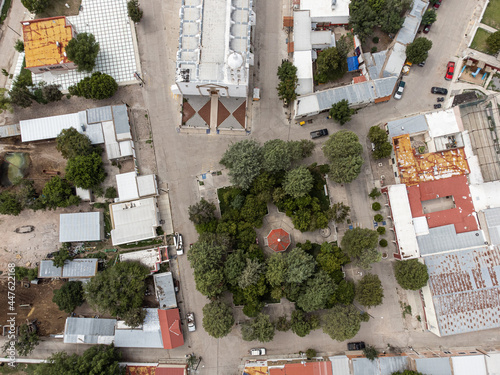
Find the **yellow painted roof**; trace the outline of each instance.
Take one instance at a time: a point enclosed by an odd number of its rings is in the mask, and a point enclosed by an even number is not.
[[[469,173],[469,169],[464,150],[462,148],[418,155],[412,147],[410,137],[407,135],[392,138],[396,156],[397,164],[400,175],[401,182],[409,186],[415,185],[425,181],[431,181],[458,175],[465,175]]]
[[[23,34],[25,50],[26,67],[33,67],[60,64],[62,61],[66,63],[70,61],[64,54],[65,48],[68,43],[72,38],[72,28],[70,24],[66,25],[66,21],[65,17],[54,17],[23,22]],[[59,46],[55,43],[59,41]]]

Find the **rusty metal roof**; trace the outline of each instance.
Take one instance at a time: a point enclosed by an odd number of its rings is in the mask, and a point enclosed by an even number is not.
[[[497,246],[491,249],[484,247],[424,257],[429,273],[429,286],[431,291],[439,329],[442,336],[464,333],[500,327],[500,250]]]

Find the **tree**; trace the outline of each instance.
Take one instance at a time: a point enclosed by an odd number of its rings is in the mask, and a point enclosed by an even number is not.
[[[250,194],[245,197],[245,202],[240,212],[240,216],[241,220],[251,224],[252,227],[261,227],[263,223],[263,218],[267,213],[267,206],[266,202],[261,201],[254,196]]]
[[[317,353],[318,352],[314,349],[310,349],[312,348],[306,350],[306,356],[308,360],[310,360],[314,357],[316,357]]]
[[[358,258],[368,249],[372,249],[376,248],[378,239],[378,235],[376,231],[364,228],[358,228],[351,229],[345,232],[344,236],[341,241],[341,246],[344,251],[352,258]]]
[[[316,60],[318,75],[317,73],[316,80],[320,83],[324,83],[336,80],[341,78],[347,70],[347,65],[346,56],[342,54],[340,50],[335,47],[330,47],[322,51],[318,55],[317,62]]]
[[[21,203],[18,199],[15,194],[7,191],[3,191],[0,195],[0,214],[17,216],[22,211],[22,207]]]
[[[19,326],[19,332],[16,338],[16,341],[14,345],[15,349],[17,355],[22,356],[27,356],[32,353],[32,352],[39,343],[39,338],[36,327],[32,324],[27,324],[25,323]],[[11,350],[11,346],[10,341],[6,341],[4,346],[2,348],[3,352],[7,352]]]
[[[299,198],[309,193],[313,186],[314,179],[311,173],[305,166],[300,166],[287,172],[283,183],[283,187],[286,193],[290,195],[295,198]]]
[[[61,179],[59,176],[53,176],[45,185],[42,190],[41,200],[44,205],[45,206],[50,209],[54,209],[58,207],[67,207],[71,205],[76,205],[80,203],[80,198],[74,195],[71,187],[66,180]]]
[[[339,131],[330,136],[323,146],[323,150],[324,154],[331,163],[330,172],[329,176],[337,183],[348,183],[353,181],[358,176],[361,171],[361,167],[363,163],[362,152],[362,147],[356,134],[350,131]]]
[[[115,94],[118,88],[118,85],[112,76],[99,72],[94,72],[90,77],[86,77],[80,81],[77,85],[70,86],[68,89],[70,94],[86,98],[87,99],[95,99],[100,100],[110,98]]]
[[[351,0],[349,7],[349,22],[350,26],[353,30],[354,34],[359,36],[360,39],[363,40],[368,36],[372,34],[373,28],[378,24],[376,11],[374,11],[368,2],[363,0]]]
[[[404,22],[404,17],[401,17],[401,12],[396,10],[390,10],[384,12],[380,14],[381,23],[381,30],[389,34],[395,34],[401,29]]]
[[[422,17],[422,19],[421,24],[426,25],[430,25],[434,23],[437,19],[437,14],[435,10],[433,9],[427,9]]]
[[[220,161],[221,164],[229,168],[229,175],[233,184],[246,191],[250,186],[254,178],[258,176],[262,167],[262,147],[254,140],[244,140],[232,144],[226,151]]]
[[[497,31],[491,34],[490,34],[486,40],[486,43],[488,48],[488,52],[491,54],[496,55],[500,49],[500,31]]]
[[[378,126],[372,126],[369,130],[368,137],[370,141],[376,145],[379,145],[387,141],[388,137],[388,135],[385,130],[382,129]]]
[[[422,37],[417,38],[411,43],[406,47],[406,55],[408,61],[414,64],[418,64],[426,60],[428,56],[428,52],[432,47],[432,41]]]
[[[381,208],[381,204],[378,202],[374,202],[372,205],[372,209],[375,211],[379,211]]]
[[[246,266],[243,271],[241,275],[239,280],[238,285],[241,289],[245,289],[249,286],[254,285],[259,281],[261,276],[265,271],[265,264],[261,263],[258,259],[250,259],[246,258]]]
[[[14,46],[14,48],[17,52],[21,53],[24,52],[24,42],[21,40],[17,40]]]
[[[10,102],[13,104],[18,106],[22,108],[26,108],[32,105],[32,95],[28,88],[19,86],[15,84],[16,80],[15,79],[13,86],[9,92]]]
[[[145,280],[150,274],[148,268],[137,262],[119,262],[96,275],[84,286],[86,299],[91,306],[102,313],[106,313],[114,317],[118,316],[124,319],[126,324],[132,327],[142,324],[142,319],[138,319],[143,313],[142,307],[143,303],[143,298],[146,288]]]
[[[272,340],[274,336],[275,332],[275,326],[271,321],[269,315],[259,313],[256,318],[249,322],[242,323],[242,338],[246,341],[250,341],[257,340],[261,342],[268,342]]]
[[[346,280],[341,280],[337,286],[337,287],[329,302],[331,306],[338,304],[348,305],[352,304],[355,298],[355,288],[354,283]]]
[[[382,239],[379,241],[379,245],[382,247],[387,247],[388,245],[388,243],[386,239]]]
[[[287,274],[287,282],[300,284],[306,280],[314,274],[316,263],[313,256],[307,253],[298,246],[290,251],[286,258],[288,271]]]
[[[282,63],[278,69],[277,74],[280,81],[277,89],[278,93],[278,97],[286,103],[290,103],[292,101],[296,99],[297,95],[295,90],[296,90],[298,82],[297,73],[297,68],[290,61],[283,60]]]
[[[384,294],[381,282],[377,275],[367,273],[361,279],[356,286],[356,300],[362,305],[366,307],[371,307],[380,305],[382,302]]]
[[[418,290],[426,286],[429,278],[427,267],[424,263],[419,262],[418,259],[410,259],[412,260],[401,261],[397,261],[394,264],[395,277],[400,286],[404,289],[413,290]]]
[[[297,301],[297,307],[307,312],[318,310],[325,308],[328,302],[335,290],[335,284],[329,275],[325,271],[320,271],[314,275],[314,277],[308,280],[302,294],[299,297]]]
[[[348,100],[344,99],[334,103],[329,111],[329,114],[331,118],[343,125],[351,120],[352,115],[356,112],[355,110],[350,108]]]
[[[371,153],[375,159],[381,159],[390,157],[393,149],[392,144],[387,141],[383,143],[375,146],[375,150]]]
[[[371,268],[371,264],[379,262],[381,260],[382,254],[376,249],[378,248],[375,248],[371,249],[366,249],[356,261],[356,264],[360,267],[366,270],[372,269]]]
[[[138,0],[129,0],[127,4],[128,15],[131,19],[133,22],[137,23],[141,20],[143,15],[143,11],[139,8]]]
[[[263,158],[263,162],[262,166],[264,170],[273,173],[283,170],[289,170],[292,160],[292,150],[288,142],[278,139],[274,139],[266,142],[262,148]]]
[[[363,350],[363,355],[364,353],[365,357],[371,361],[373,361],[377,358],[379,353],[378,352],[374,346],[370,345],[366,345],[366,346]]]
[[[353,338],[358,332],[360,328],[361,316],[358,310],[352,305],[335,305],[324,317],[323,331],[333,339],[339,341],[344,341]]]
[[[117,191],[115,187],[112,186],[107,188],[106,189],[104,196],[104,197],[108,199],[112,199],[117,197]]]
[[[219,300],[215,300],[203,306],[203,327],[207,333],[211,336],[215,338],[220,338],[225,336],[229,334],[234,323],[234,318],[231,309],[228,305],[224,303]]]
[[[291,325],[290,321],[287,320],[287,316],[285,315],[279,317],[276,323],[276,330],[283,332],[290,330],[291,326]]]
[[[386,228],[382,226],[378,226],[380,227],[377,227],[377,232],[380,234],[378,235],[382,235],[385,234],[386,230]]]
[[[300,337],[304,337],[309,334],[313,330],[319,328],[319,320],[316,315],[306,315],[303,311],[299,310],[293,310],[291,317],[291,328],[294,333]]]
[[[224,271],[225,279],[227,283],[234,287],[237,286],[241,275],[246,266],[246,259],[244,251],[239,249],[234,252],[228,255],[226,262],[224,264]]]
[[[65,159],[69,159],[73,158],[77,156],[84,156],[92,154],[94,151],[91,141],[87,135],[79,133],[75,128],[72,127],[67,129],[62,130],[60,134],[56,137],[56,148],[62,155]]]
[[[60,310],[70,313],[74,311],[76,307],[80,306],[83,302],[83,287],[81,281],[69,281],[63,285],[60,289],[54,290],[54,295],[52,301],[57,304]]]
[[[339,247],[327,242],[325,242],[321,245],[321,249],[319,253],[316,258],[319,268],[326,272],[328,275],[333,276],[333,274],[341,269],[342,265],[347,264],[350,260],[342,251]]]
[[[96,345],[89,348],[80,356],[76,354],[69,355],[65,352],[59,352],[55,353],[44,363],[38,364],[35,371],[35,375],[116,375],[125,373],[125,368],[120,366],[121,352],[112,345]]]
[[[94,68],[96,59],[100,49],[99,43],[95,39],[94,35],[89,33],[79,33],[69,41],[65,49],[68,59],[76,64],[79,72],[84,72],[82,71],[91,72]]]
[[[31,12],[31,13],[35,13],[37,14],[43,12],[49,4],[51,0],[21,0],[21,2],[25,8]]]
[[[299,141],[288,141],[288,146],[290,150],[292,160],[299,160],[311,156],[313,151],[315,147],[315,144],[312,140],[303,139]]]
[[[267,258],[267,265],[266,278],[271,287],[275,288],[280,287],[285,283],[287,274],[287,261],[283,253],[276,253]]]
[[[76,186],[85,189],[90,189],[100,185],[106,177],[101,156],[97,153],[93,153],[89,155],[76,156],[68,160],[66,167],[66,179],[72,182]]]
[[[381,196],[382,195],[380,191],[375,187],[374,187],[369,194],[369,197],[373,199],[377,199],[376,198]]]
[[[43,85],[41,89],[44,99],[48,102],[53,102],[61,100],[63,96],[63,93],[59,90],[60,85],[52,84],[48,85]]]
[[[332,219],[337,223],[343,223],[346,219],[348,216],[350,211],[350,207],[345,205],[343,202],[337,202],[332,205],[331,210]]]
[[[203,198],[197,204],[189,206],[188,210],[189,214],[189,218],[195,225],[208,223],[216,219],[215,215],[216,207],[214,203],[210,203]]]
[[[66,243],[54,254],[53,263],[55,267],[63,267],[65,263],[66,260],[70,260],[73,258],[72,257],[69,253],[68,245]]]

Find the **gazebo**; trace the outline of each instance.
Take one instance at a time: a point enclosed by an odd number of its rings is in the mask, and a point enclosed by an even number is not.
[[[291,242],[290,235],[285,230],[281,229],[273,229],[268,235],[266,239],[268,247],[270,247],[273,251],[277,252],[281,252],[287,249]]]

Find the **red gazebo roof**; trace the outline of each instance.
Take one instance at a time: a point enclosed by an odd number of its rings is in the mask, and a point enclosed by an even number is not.
[[[267,237],[268,246],[273,250],[277,252],[285,251],[291,243],[290,236],[285,230],[281,229],[273,229]]]

